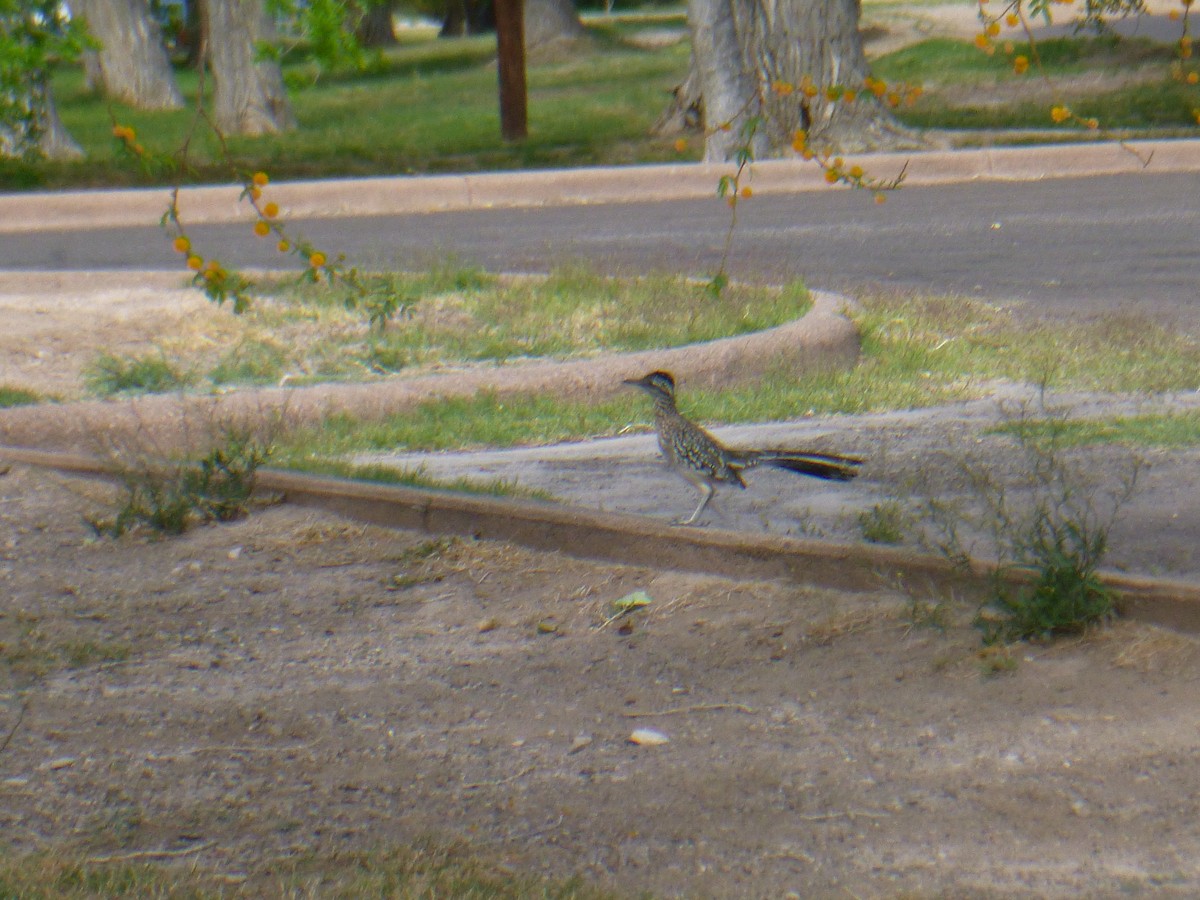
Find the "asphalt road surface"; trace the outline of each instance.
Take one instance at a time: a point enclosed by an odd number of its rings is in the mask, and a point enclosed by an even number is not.
[[[810,286],[853,292],[856,286],[879,284],[1021,302],[1041,314],[1086,315],[1113,310],[1146,311],[1200,334],[1200,174],[1127,175],[1023,182],[988,182],[902,188],[878,206],[868,193],[837,189],[782,196],[757,196],[741,205],[729,271],[734,277],[775,281],[801,276]],[[356,265],[418,268],[450,260],[498,271],[541,272],[582,260],[603,271],[673,271],[704,276],[717,268],[729,223],[728,208],[717,199],[537,208],[294,221],[296,232]],[[0,235],[0,269],[174,269],[180,262],[158,227]],[[209,255],[235,265],[277,267],[283,259],[243,225],[195,226],[191,234]]]

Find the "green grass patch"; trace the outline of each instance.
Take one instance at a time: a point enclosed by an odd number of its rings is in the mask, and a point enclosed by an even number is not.
[[[801,375],[780,367],[751,383],[715,390],[693,389],[681,383],[680,406],[687,415],[712,423],[784,420],[811,414],[860,413],[928,406],[986,395],[996,381],[1043,384],[1052,389],[1146,392],[1200,389],[1200,345],[1150,320],[1129,316],[1112,316],[1080,324],[1018,321],[1006,310],[962,297],[906,297],[889,294],[861,296],[863,311],[856,316],[862,336],[862,359],[853,369]],[[650,406],[631,390],[599,403],[565,402],[551,396],[481,394],[474,397],[431,401],[383,420],[367,422],[343,415],[331,417],[320,428],[288,439],[288,445],[321,456],[367,451],[430,450],[539,444],[613,434],[633,424],[650,422]]]
[[[434,897],[477,898],[483,900],[602,900],[616,896],[591,887],[578,879],[549,879],[515,873],[471,851],[468,845],[427,841],[405,848],[312,855],[283,864],[265,863],[243,884],[234,884],[198,866],[168,866],[135,862],[93,863],[71,855],[49,851],[26,855],[0,854],[0,896],[29,900],[93,900],[130,897],[193,898],[255,898],[264,896],[385,897],[407,900]]]
[[[345,414],[332,415],[319,428],[296,435],[283,442],[281,450],[288,458],[302,457],[305,452],[316,458],[359,452],[382,452],[400,449],[435,450],[545,444],[614,433],[621,425],[644,420],[632,395],[597,404],[569,403],[547,395],[502,395],[483,393],[473,397],[440,399],[422,403],[416,408],[376,421],[364,421]]]
[[[0,385],[0,408],[5,408],[40,403],[44,398],[36,392],[26,389]]]
[[[1144,39],[1118,39],[1111,37],[1054,38],[1038,43],[1036,50],[1046,75],[1059,83],[1058,96],[1083,118],[1095,118],[1109,128],[1194,128],[1195,89],[1170,77],[1174,48]],[[1049,100],[1039,96],[1026,96],[1042,86],[1033,69],[1025,75],[1014,74],[1010,57],[1002,53],[987,56],[970,42],[937,37],[881,57],[872,65],[877,75],[887,81],[904,81],[923,84],[924,95],[913,107],[899,110],[900,119],[917,128],[985,129],[993,128],[1050,128]],[[1015,43],[1013,55],[1022,55],[1032,60],[1034,52],[1027,43]],[[1112,77],[1112,86],[1098,89],[1093,79]],[[1141,73],[1137,81],[1120,85],[1117,80]],[[1090,76],[1086,85],[1078,78]],[[1064,128],[1064,134],[1078,131]]]
[[[194,374],[182,369],[160,352],[137,356],[122,356],[106,353],[100,355],[82,372],[84,381],[90,391],[98,396],[111,396],[119,394],[155,393],[182,389],[194,383],[196,379]]]
[[[982,52],[973,42],[950,38],[930,38],[880,57],[872,66],[877,76],[889,81],[907,81],[931,86],[942,84],[979,84],[1008,81],[1019,83],[1030,80],[1030,75],[1015,75],[1009,56],[1001,52],[992,55]],[[1174,58],[1173,48],[1147,39],[1086,36],[1048,39],[1037,43],[1037,53],[1045,72],[1053,78],[1089,73],[1119,75],[1134,67],[1149,66],[1168,66]],[[1014,42],[1013,55],[1023,55],[1033,60],[1033,52],[1027,42]]]
[[[293,384],[371,378],[419,366],[501,361],[530,357],[563,358],[682,345],[761,330],[799,318],[810,308],[811,299],[799,281],[780,289],[735,284],[715,300],[702,285],[669,275],[624,280],[604,277],[582,268],[563,269],[546,278],[500,279],[471,268],[447,268],[427,273],[363,276],[370,297],[396,297],[403,310],[384,329],[368,329],[360,317],[344,308],[344,294],[335,287],[292,282],[265,285],[264,295],[236,323],[244,331],[237,343],[215,360],[205,355],[203,341],[179,350],[193,355],[181,361],[192,371],[206,371],[214,384],[269,384],[286,379]]]
[[[701,286],[675,277],[616,279],[601,277],[583,268],[557,271],[547,279],[525,279],[427,296],[414,302],[412,319],[393,323],[383,334],[373,337],[366,348],[366,361],[394,369],[408,364],[450,360],[471,361],[501,361],[517,357],[558,357],[675,346],[752,332],[799,318],[811,303],[804,287],[797,282],[778,292],[746,286],[733,288],[716,301]],[[385,289],[415,297],[415,291],[391,283]]]
[[[22,682],[28,682],[58,671],[84,668],[99,664],[120,662],[129,658],[132,649],[125,643],[81,633],[68,636],[62,635],[59,630],[35,616],[24,614],[17,617],[0,630],[0,668],[10,676]],[[0,890],[0,896],[7,896]]]
[[[1200,445],[1200,411],[1182,412],[1082,420],[1032,419],[1008,423],[995,427],[991,432],[1044,441],[1053,441],[1059,447],[1075,447],[1102,444],[1124,444],[1139,447],[1175,448]]]
[[[552,495],[543,490],[523,487],[515,481],[504,479],[473,479],[465,477],[453,479],[438,479],[427,474],[424,468],[402,469],[382,464],[358,464],[306,454],[277,460],[279,466],[290,470],[366,482],[475,494],[487,496],[545,500],[553,499]]]
[[[672,138],[650,137],[650,128],[666,106],[670,90],[686,76],[689,49],[686,42],[660,47],[638,47],[611,33],[583,43],[564,59],[528,65],[529,138],[509,143],[500,138],[493,36],[412,39],[385,53],[372,71],[350,75],[318,75],[314,66],[302,58],[285,61],[284,72],[299,128],[285,134],[250,138],[230,136],[228,147],[238,166],[248,170],[266,169],[275,179],[512,169],[679,160]],[[182,146],[190,128],[197,77],[189,68],[175,71],[189,108],[166,112],[143,111],[99,99],[87,90],[78,66],[59,70],[52,81],[61,118],[88,157],[77,163],[0,162],[0,187],[8,189],[165,183],[178,175],[144,170],[124,159],[111,135],[110,105],[117,120],[133,127],[149,151],[169,155]],[[199,132],[190,143],[192,170],[183,177],[187,183],[229,178],[214,136]]]

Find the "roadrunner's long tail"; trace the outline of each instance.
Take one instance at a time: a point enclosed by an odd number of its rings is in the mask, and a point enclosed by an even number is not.
[[[779,450],[756,450],[744,451],[728,449],[730,465],[744,470],[758,466],[766,466],[783,469],[816,478],[834,481],[849,481],[858,475],[858,467],[865,461],[861,458],[836,454]]]

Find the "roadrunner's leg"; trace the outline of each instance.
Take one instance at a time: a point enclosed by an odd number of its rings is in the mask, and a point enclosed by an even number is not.
[[[715,487],[706,481],[689,478],[687,479],[700,491],[701,495],[700,501],[692,514],[688,517],[684,519],[677,519],[672,524],[684,526],[694,524],[715,495]]]

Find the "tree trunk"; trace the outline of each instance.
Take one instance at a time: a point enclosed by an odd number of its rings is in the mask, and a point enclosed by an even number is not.
[[[398,43],[394,30],[393,17],[397,0],[377,0],[367,6],[356,29],[356,36],[361,46],[368,48],[377,48],[393,46]]]
[[[738,132],[748,121],[759,121],[752,145],[755,157],[789,153],[796,130],[806,130],[810,147],[835,149],[847,152],[918,143],[915,137],[900,126],[880,100],[862,85],[870,74],[858,29],[860,0],[689,0],[689,19],[707,129],[706,160],[726,160],[746,141]],[[826,90],[835,86],[855,90],[858,96],[852,102],[828,99]],[[792,92],[772,90],[774,84],[792,85]],[[802,90],[809,83],[815,90]]]
[[[746,142],[744,131],[760,112],[755,71],[746,64],[735,6],[746,5],[753,0],[689,0],[688,17],[695,67],[699,83],[707,132],[704,161],[723,161],[733,157],[736,148]],[[755,158],[765,156],[769,148],[761,128],[749,141]]]
[[[208,65],[213,77],[213,113],[216,126],[225,133],[255,136],[294,128],[295,122],[277,61],[258,58],[257,42],[270,42],[274,36],[274,25],[261,0],[202,0],[202,31]]]
[[[485,0],[447,0],[441,29],[438,37],[459,37],[474,34],[481,34],[491,30],[495,27],[494,4]]]
[[[50,88],[45,79],[31,78],[27,84],[28,93],[22,93],[18,105],[28,112],[23,121],[0,125],[0,158],[5,157],[13,158],[32,153],[47,159],[60,160],[71,160],[83,157],[83,152],[66,129],[58,115]]]
[[[143,109],[175,109],[183,106],[183,99],[176,85],[159,26],[151,14],[147,0],[72,0],[72,9],[87,22],[88,31],[101,45],[98,51],[89,52],[85,58],[85,69],[93,86],[106,97]]]
[[[583,36],[584,30],[577,13],[573,0],[525,0],[525,15],[524,26],[526,51],[530,52],[547,49],[552,45],[560,45],[570,43]]]
[[[51,90],[48,84],[44,87],[41,102],[40,117],[41,121],[38,146],[42,154],[49,159],[66,160],[83,158],[84,152],[68,132],[59,118]]]
[[[672,92],[673,99],[650,131],[654,136],[667,137],[702,130],[704,121],[703,95],[701,90],[699,73],[696,63],[696,55],[693,51],[690,55],[688,73],[683,82],[675,87]]]

